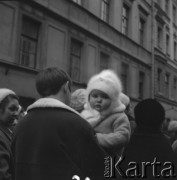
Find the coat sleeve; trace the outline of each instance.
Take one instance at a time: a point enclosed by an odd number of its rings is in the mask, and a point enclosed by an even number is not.
[[[66,133],[69,133],[65,136],[65,140],[66,149],[68,154],[72,160],[83,173],[85,177],[89,177],[92,180],[103,180],[104,178],[104,159],[106,155],[104,151],[99,145],[97,140],[95,136],[95,133],[92,127],[85,120],[78,116],[74,115],[71,121],[70,122],[70,126],[66,128],[68,129]]]
[[[7,145],[7,143],[5,143],[4,139],[1,135],[0,137],[0,179],[5,180],[11,180],[11,175],[9,171],[10,171],[9,169],[10,155]]]
[[[130,125],[129,121],[127,117],[124,113],[120,113],[122,114],[118,117],[117,117],[112,126],[113,126],[113,131],[114,132],[105,134],[103,133],[98,133],[96,134],[99,144],[108,152],[117,152],[121,150],[128,142],[130,138],[131,131],[130,129]]]

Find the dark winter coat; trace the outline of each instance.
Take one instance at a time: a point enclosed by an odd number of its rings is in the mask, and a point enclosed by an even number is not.
[[[2,125],[0,125],[0,180],[11,180],[14,172],[14,167],[12,154],[11,149],[12,134],[10,130]]]
[[[135,170],[139,176],[140,177],[134,176],[134,180],[141,179],[157,179],[154,177],[160,175],[160,180],[167,176],[162,173],[170,173],[170,169],[171,169],[171,174],[176,174],[177,175],[177,159],[170,145],[164,135],[160,131],[156,131],[136,128],[124,153],[123,160],[120,162],[118,167],[120,167],[121,171],[126,175],[130,176],[131,173],[132,177],[135,173],[136,175]],[[166,179],[177,179],[177,176],[174,177],[169,177]],[[169,168],[167,171],[166,172],[164,168]],[[153,171],[153,166],[155,169],[154,173]],[[174,167],[170,168],[171,164]],[[127,179],[131,179],[133,178],[127,178]],[[166,162],[170,162],[171,163],[166,163]],[[132,168],[131,170],[129,169]]]
[[[78,115],[75,111],[56,99],[48,98],[44,98],[39,100],[30,107],[28,113],[22,121],[17,126],[15,130],[14,139],[12,146],[12,150],[15,158],[15,180],[72,180],[73,175],[78,175],[82,180],[89,176],[91,180],[96,180],[103,179],[104,171],[104,153],[97,143],[94,132],[89,124]]]

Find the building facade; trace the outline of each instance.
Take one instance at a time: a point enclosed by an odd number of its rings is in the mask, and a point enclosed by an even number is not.
[[[0,1],[0,78],[0,87],[5,87],[13,89],[20,97],[21,103],[25,107],[31,103],[38,95],[35,89],[35,77],[37,72],[41,69],[52,66],[58,67],[67,71],[72,78],[74,83],[73,90],[81,87],[85,87],[89,78],[94,74],[99,72],[103,69],[111,68],[120,76],[123,84],[123,90],[131,99],[133,106],[142,99],[150,97],[154,97],[162,102],[166,110],[169,119],[174,119],[177,107],[177,51],[176,53],[177,43],[176,35],[177,27],[176,12],[177,4],[176,0],[171,1],[145,0],[43,0],[25,0],[21,1]]]
[[[157,0],[154,4],[153,14],[154,18],[153,29],[154,43],[153,41],[154,59],[154,95],[163,105],[165,107],[167,120],[177,120],[177,103],[176,105],[177,99],[177,88],[176,90],[177,84],[177,41],[176,37],[177,33],[177,6],[177,0],[167,0],[163,1]]]

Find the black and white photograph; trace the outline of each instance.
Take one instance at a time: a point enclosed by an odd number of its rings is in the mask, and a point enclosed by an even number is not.
[[[177,0],[0,0],[0,180],[112,180],[177,180]]]

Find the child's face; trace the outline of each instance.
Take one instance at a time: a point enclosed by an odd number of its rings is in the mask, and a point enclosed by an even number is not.
[[[105,110],[110,106],[111,102],[111,100],[108,95],[101,91],[97,90],[93,90],[93,92],[92,90],[89,97],[89,101],[91,108],[92,108],[98,111],[99,112],[101,112]]]

